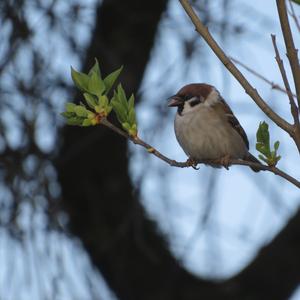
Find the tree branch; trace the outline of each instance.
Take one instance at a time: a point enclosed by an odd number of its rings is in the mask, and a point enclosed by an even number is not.
[[[224,52],[218,44],[211,35],[207,28],[200,20],[191,6],[188,0],[179,0],[182,6],[193,23],[197,31],[203,38],[224,65],[229,71],[238,81],[245,90],[245,91],[261,109],[269,118],[281,128],[287,132],[291,135],[293,134],[293,126],[277,114],[262,98],[257,91],[248,81],[238,69]]]
[[[212,164],[222,166],[221,160],[204,160],[198,161],[193,164],[188,160],[185,162],[178,162],[167,157],[161,153],[153,147],[141,139],[137,136],[135,137],[130,135],[124,131],[117,127],[105,118],[101,118],[100,124],[104,125],[118,134],[131,141],[135,144],[139,145],[146,149],[150,153],[167,163],[171,166],[183,168],[190,167],[194,167],[198,164]],[[274,174],[279,176],[288,181],[300,189],[300,182],[291,176],[279,169],[274,166],[269,166],[244,160],[236,159],[229,159],[229,165],[241,165],[245,166],[254,167],[260,170],[264,171],[268,171]]]
[[[262,75],[251,68],[235,58],[231,57],[229,58],[235,63],[239,65],[255,76],[257,77],[271,86],[271,88],[282,92],[286,94],[287,94],[287,90],[283,87],[278,84],[271,81]],[[292,96],[296,98],[296,94],[292,93]]]
[[[139,145],[143,147],[150,153],[156,156],[171,166],[173,166],[183,168],[189,167],[192,165],[185,162],[178,162],[169,158],[162,154],[157,150],[150,145],[145,142],[138,137],[134,137],[128,134],[114,125],[105,118],[103,118],[100,124],[104,125],[118,134],[133,142],[135,144]]]
[[[294,80],[296,91],[298,103],[298,107],[300,107],[300,68],[298,56],[297,51],[295,47],[288,18],[286,6],[285,4],[285,0],[276,0],[278,13],[280,21],[282,31],[285,43],[287,54],[291,68]]]
[[[290,102],[291,112],[292,115],[294,120],[294,126],[298,126],[299,128],[299,111],[294,100],[293,96],[289,83],[284,66],[283,62],[280,56],[276,42],[276,37],[275,35],[271,35],[272,41],[276,56],[275,57],[285,86],[286,92],[288,96]],[[299,145],[298,149],[300,147]]]
[[[300,33],[300,26],[299,21],[296,15],[293,5],[291,0],[287,1],[289,2],[290,8],[290,14],[292,17],[299,33]]]

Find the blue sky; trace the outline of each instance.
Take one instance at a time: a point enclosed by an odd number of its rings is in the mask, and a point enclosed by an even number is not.
[[[200,170],[172,168],[138,147],[130,145],[132,154],[131,167],[132,177],[142,190],[143,202],[150,217],[156,220],[168,239],[174,255],[192,272],[206,277],[225,278],[237,272],[254,257],[258,249],[273,238],[299,205],[299,198],[296,188],[269,173],[253,174],[250,169],[243,167],[233,167],[228,171],[201,166]],[[137,108],[140,136],[172,159],[184,161],[186,157],[176,141],[173,128],[174,111],[166,109],[166,99],[184,85],[193,82],[206,82],[216,86],[233,110],[248,134],[251,152],[255,155],[255,133],[260,121],[265,120],[270,124],[271,138],[281,140],[280,153],[283,157],[278,166],[300,179],[300,169],[295,167],[299,158],[295,147],[287,135],[273,125],[254,104],[206,45],[197,42],[197,50],[187,66],[181,39],[187,40],[195,36],[194,28],[177,1],[173,0],[170,4],[167,17],[163,21],[161,30],[139,94],[143,101]],[[89,299],[88,293],[89,285],[105,300],[113,298],[100,275],[95,272],[79,242],[54,233],[50,236],[44,236],[44,221],[42,213],[34,218],[37,230],[32,239],[32,252],[27,253],[10,239],[5,232],[0,232],[0,264],[7,266],[0,269],[0,295],[10,295],[10,299],[41,299],[40,295],[53,289],[52,282],[48,282],[49,275],[59,279],[57,285],[59,299]],[[228,54],[250,66],[276,83],[282,83],[274,57],[270,34],[276,33],[279,48],[288,67],[274,1],[232,1],[228,18],[234,23],[244,27],[249,34],[222,39],[214,30],[215,37]],[[263,82],[241,69],[270,105],[290,121],[288,99],[284,95],[273,90]],[[52,63],[63,76],[70,76],[70,64],[79,70],[81,65],[76,56],[66,55],[69,51],[61,40],[61,46],[51,53]],[[37,137],[42,150],[51,151],[55,146],[55,132],[43,122],[45,116],[41,113]],[[84,45],[89,40],[88,25],[72,29]],[[68,95],[55,90],[53,96],[56,102],[57,112],[61,111]],[[43,16],[32,12],[32,26],[39,29],[43,37]],[[221,21],[223,17],[219,5],[220,1],[213,1],[214,18]],[[87,2],[86,20],[94,20],[93,0]],[[40,280],[34,275],[39,264],[50,271],[39,274]],[[20,138],[15,128],[11,133],[12,144]],[[52,246],[45,262],[45,248],[50,240]],[[36,39],[36,47],[45,47],[44,39]],[[30,279],[24,280],[24,270],[29,270]],[[47,37],[50,41],[60,39],[55,34]],[[63,11],[66,4],[62,2],[56,10]],[[31,221],[29,212],[24,219],[25,224]],[[16,258],[8,264],[12,252]],[[60,273],[62,263],[66,272]],[[13,275],[9,284],[7,274]],[[293,300],[300,299],[296,294]],[[92,283],[86,281],[87,275]],[[15,273],[11,273],[12,265]],[[70,292],[70,286],[75,288]]]

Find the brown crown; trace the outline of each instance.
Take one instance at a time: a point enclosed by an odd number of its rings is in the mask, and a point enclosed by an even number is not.
[[[185,86],[178,91],[176,95],[180,97],[183,97],[187,95],[196,96],[200,96],[204,98],[205,98],[209,95],[212,90],[213,86],[207,84],[201,83],[192,83],[194,84],[189,84]]]

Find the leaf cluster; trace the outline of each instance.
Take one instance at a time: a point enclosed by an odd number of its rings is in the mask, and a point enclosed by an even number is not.
[[[134,95],[132,94],[128,100],[125,93],[125,92],[121,84],[119,84],[117,89],[114,93],[114,95],[111,101],[111,104],[113,108],[116,113],[118,120],[124,129],[132,136],[136,136],[137,134],[137,130],[136,117],[134,105]]]
[[[96,115],[95,113],[87,109],[83,104],[77,105],[73,103],[67,103],[65,107],[66,111],[62,113],[62,116],[64,116],[68,125],[87,126],[95,125],[97,124],[97,120]]]
[[[269,127],[267,123],[265,122],[260,122],[259,127],[256,134],[257,141],[256,144],[256,148],[261,154],[258,155],[259,158],[265,162],[270,166],[276,166],[276,165],[281,158],[281,156],[276,154],[278,153],[277,152],[280,144],[279,140],[274,143],[274,149],[272,150],[270,146],[270,140]]]
[[[87,74],[77,71],[71,67],[71,76],[73,81],[76,86],[83,94],[85,102],[78,105],[71,103],[66,103],[66,111],[62,113],[69,125],[86,126],[98,125],[102,118],[108,116],[113,109],[116,114],[118,119],[122,126],[130,135],[135,136],[137,135],[137,128],[134,104],[134,94],[128,100],[121,84],[119,84],[116,90],[114,90],[112,99],[110,100],[108,95],[119,76],[123,67],[121,67],[110,74],[103,78],[101,72],[97,58],[94,65]]]

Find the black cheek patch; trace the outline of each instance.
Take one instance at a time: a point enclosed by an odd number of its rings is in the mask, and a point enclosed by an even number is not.
[[[181,117],[184,106],[184,104],[183,103],[179,105],[178,106],[178,110],[177,110],[179,115],[180,115]]]

